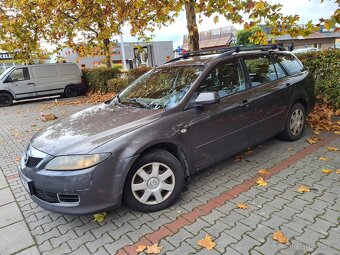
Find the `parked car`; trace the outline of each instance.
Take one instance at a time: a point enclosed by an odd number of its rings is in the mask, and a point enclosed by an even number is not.
[[[133,82],[115,98],[103,104],[91,107],[55,123],[33,137],[21,161],[19,172],[23,183],[34,201],[40,206],[49,210],[67,214],[84,214],[111,209],[120,205],[122,201],[128,206],[136,210],[147,212],[161,210],[170,206],[177,200],[186,181],[194,173],[260,142],[277,135],[286,140],[293,141],[299,139],[304,132],[306,116],[314,106],[314,83],[311,75],[295,56],[279,47],[265,46],[254,48],[230,48],[219,50],[188,53],[148,72]]]
[[[293,50],[292,53],[294,54],[307,53],[319,51],[317,48],[309,47],[307,48],[302,48]]]
[[[54,95],[66,95],[67,97],[71,97],[79,95],[86,88],[82,82],[81,72],[76,63],[58,63],[56,64],[50,64],[30,65],[24,66],[18,65],[10,68],[0,75],[0,106],[10,106],[13,102],[13,100],[18,100]]]

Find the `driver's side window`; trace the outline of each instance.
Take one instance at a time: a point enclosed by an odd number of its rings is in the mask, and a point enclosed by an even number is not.
[[[199,93],[204,92],[218,92],[219,96],[223,97],[234,94],[241,91],[245,90],[245,81],[241,66],[238,60],[234,62],[230,62],[219,64],[213,68],[203,81],[197,92]]]
[[[15,69],[9,76],[9,81],[20,81],[29,80],[30,78],[28,68],[17,68],[19,69]]]

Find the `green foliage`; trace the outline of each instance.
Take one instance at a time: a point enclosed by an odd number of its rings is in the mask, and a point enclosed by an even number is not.
[[[311,71],[314,77],[316,85],[316,92],[317,98],[321,103],[325,103],[335,109],[340,109],[340,50],[338,49],[331,49],[329,50],[325,50],[314,52],[309,53],[297,54],[297,56],[308,70]]]
[[[89,91],[97,91],[103,93],[107,93],[109,90],[107,82],[109,80],[116,77],[120,72],[119,67],[115,66],[116,67],[108,68],[104,67],[89,69],[84,69],[82,70],[83,74],[83,76],[87,85],[88,85]]]
[[[261,28],[257,26],[255,26],[248,29],[245,29],[238,31],[237,36],[237,43],[238,45],[242,45],[246,46],[251,44],[249,38],[253,36],[257,31],[261,31]]]
[[[117,93],[121,91],[130,83],[145,73],[152,69],[151,67],[138,67],[140,68],[135,68],[128,71],[124,77],[115,78],[111,79],[107,82],[108,90],[110,92],[117,92]]]

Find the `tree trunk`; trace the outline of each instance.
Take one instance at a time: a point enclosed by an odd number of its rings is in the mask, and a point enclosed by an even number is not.
[[[110,58],[110,41],[109,39],[105,39],[103,40],[104,46],[105,62],[105,63],[108,68],[112,66]]]
[[[195,0],[185,1],[185,7],[187,23],[188,35],[189,43],[189,49],[190,51],[194,51],[199,50],[199,36],[196,18],[195,5]]]

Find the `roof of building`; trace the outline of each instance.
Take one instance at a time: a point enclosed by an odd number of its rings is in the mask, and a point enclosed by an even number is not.
[[[237,31],[233,26],[229,26],[227,27],[223,27],[215,29],[205,31],[201,31],[199,34],[199,45],[200,49],[212,48],[219,47],[224,47],[228,45],[232,42],[236,35],[236,31]],[[189,49],[188,42],[188,37],[186,34],[183,39],[183,44],[182,48],[187,50]]]

